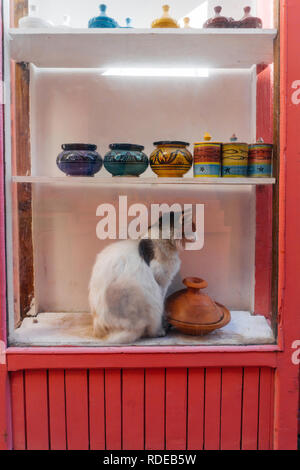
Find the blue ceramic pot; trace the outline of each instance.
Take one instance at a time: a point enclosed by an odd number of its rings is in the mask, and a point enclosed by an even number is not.
[[[104,166],[108,172],[115,176],[139,176],[147,170],[149,163],[148,157],[143,153],[144,147],[139,145],[125,144],[119,143],[117,144],[111,144],[110,147],[111,151],[107,153],[104,159]]]
[[[125,28],[133,29],[131,28],[133,28],[132,23],[132,19],[130,18],[126,18],[126,26],[122,27]]]
[[[106,13],[107,6],[104,4],[99,5],[100,11],[100,16],[90,19],[88,25],[89,28],[115,28],[119,27],[118,23],[114,19],[107,16]]]
[[[59,169],[69,176],[93,176],[102,169],[103,161],[100,155],[96,152],[97,146],[89,144],[64,144],[62,146],[63,152],[60,153],[57,158],[57,165]]]

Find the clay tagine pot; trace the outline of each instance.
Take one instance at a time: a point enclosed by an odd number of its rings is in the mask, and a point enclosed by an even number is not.
[[[215,16],[209,19],[204,23],[203,28],[229,28],[231,27],[232,19],[221,15],[222,7],[217,5],[214,9],[215,13]]]
[[[152,28],[179,28],[179,26],[176,20],[172,19],[170,15],[169,14],[169,9],[170,9],[169,5],[165,5],[161,8],[163,8],[163,13],[162,17],[153,21],[151,25]]]
[[[207,282],[199,278],[186,278],[183,282],[187,288],[175,293],[168,298],[166,304],[166,312],[169,323],[184,334],[196,336],[203,336],[215,330],[223,327],[229,323],[232,318],[228,309],[222,305],[215,302],[207,295],[201,291],[208,286]]]
[[[239,21],[235,22],[235,27],[242,28],[262,28],[263,26],[262,21],[260,18],[252,16],[251,13],[251,7],[248,6],[244,8],[244,14],[243,18]]]

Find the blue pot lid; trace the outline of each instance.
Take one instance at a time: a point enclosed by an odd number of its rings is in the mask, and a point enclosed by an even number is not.
[[[89,22],[91,24],[99,22],[104,22],[107,24],[109,24],[114,27],[118,27],[118,25],[117,21],[112,18],[108,16],[107,17],[106,11],[107,7],[105,4],[101,4],[99,7],[100,11],[100,15],[97,17],[92,18]]]
[[[108,146],[112,150],[117,150],[134,151],[142,151],[144,150],[144,146],[134,144],[124,143],[114,143]]]

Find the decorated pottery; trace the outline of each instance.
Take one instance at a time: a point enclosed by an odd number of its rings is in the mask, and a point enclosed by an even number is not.
[[[222,7],[217,5],[214,9],[215,13],[215,16],[209,19],[204,23],[203,28],[227,28],[231,27],[231,24],[233,20],[232,18],[228,18],[224,16],[221,15]]]
[[[257,143],[249,145],[248,171],[248,176],[253,178],[266,177],[272,177],[272,163],[273,145],[271,144],[264,143],[263,139],[259,139]]]
[[[110,151],[105,155],[104,162],[104,166],[108,172],[115,176],[139,176],[147,170],[149,163],[148,157],[143,153],[144,147],[139,145],[128,144],[120,143],[110,144]]]
[[[153,21],[151,27],[154,28],[179,28],[179,26],[176,20],[172,19],[169,14],[170,9],[169,5],[165,5],[161,8],[163,8],[163,13],[162,17]]]
[[[239,142],[235,134],[230,138],[230,143],[226,143],[222,145],[222,177],[247,177],[248,169],[248,144]]]
[[[119,27],[118,23],[114,19],[107,16],[106,11],[107,7],[104,3],[99,6],[100,10],[100,15],[91,19],[90,20],[88,24],[89,29],[90,28],[115,28]]]
[[[186,28],[191,28],[190,23],[190,18],[188,17],[186,17],[183,19],[184,25],[183,27]]]
[[[125,28],[131,28],[129,29],[133,28],[132,23],[132,19],[128,17],[125,21],[126,21],[126,26],[123,27]]]
[[[251,14],[251,7],[248,6],[244,8],[244,14],[243,18],[239,21],[235,23],[235,27],[244,28],[262,28],[263,24],[261,19],[257,17],[253,17]]]
[[[178,141],[160,141],[153,144],[158,148],[150,155],[150,164],[153,171],[155,173],[160,177],[181,177],[189,171],[193,163],[193,157],[187,148],[189,143]]]
[[[74,143],[72,144],[63,144],[62,146],[63,152],[60,153],[57,158],[57,165],[59,169],[69,176],[93,176],[102,169],[103,162],[101,157],[96,151],[98,146],[90,144],[78,144]]]
[[[221,176],[221,166],[222,146],[222,142],[212,142],[210,134],[206,133],[204,136],[204,142],[199,142],[194,144],[194,177],[217,177]]]
[[[200,336],[205,335],[215,330],[223,327],[229,323],[231,319],[231,315],[227,308],[220,304],[213,301],[209,296],[202,292],[208,285],[204,280],[197,278],[186,278],[183,282],[187,288],[179,291],[173,294],[167,299],[166,306],[166,312],[169,323],[182,333],[189,335]]]
[[[49,21],[47,21],[37,16],[38,12],[37,6],[35,5],[30,5],[29,8],[29,15],[23,17],[19,19],[19,23],[18,23],[20,28],[47,28],[55,26]]]

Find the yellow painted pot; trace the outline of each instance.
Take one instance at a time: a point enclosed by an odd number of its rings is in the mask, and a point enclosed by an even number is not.
[[[189,143],[178,141],[160,141],[153,144],[158,148],[150,155],[150,164],[153,171],[155,173],[160,177],[181,177],[189,171],[193,163],[193,157],[186,147],[189,146]]]
[[[163,13],[162,17],[153,21],[151,27],[154,28],[179,28],[178,24],[175,20],[170,17],[169,13],[169,9],[170,9],[169,5],[165,5],[161,8],[163,8]]]
[[[224,143],[222,149],[223,147],[222,156],[222,177],[247,177],[248,169],[248,144],[246,143],[237,142],[237,138],[234,133],[231,139],[231,143]]]

